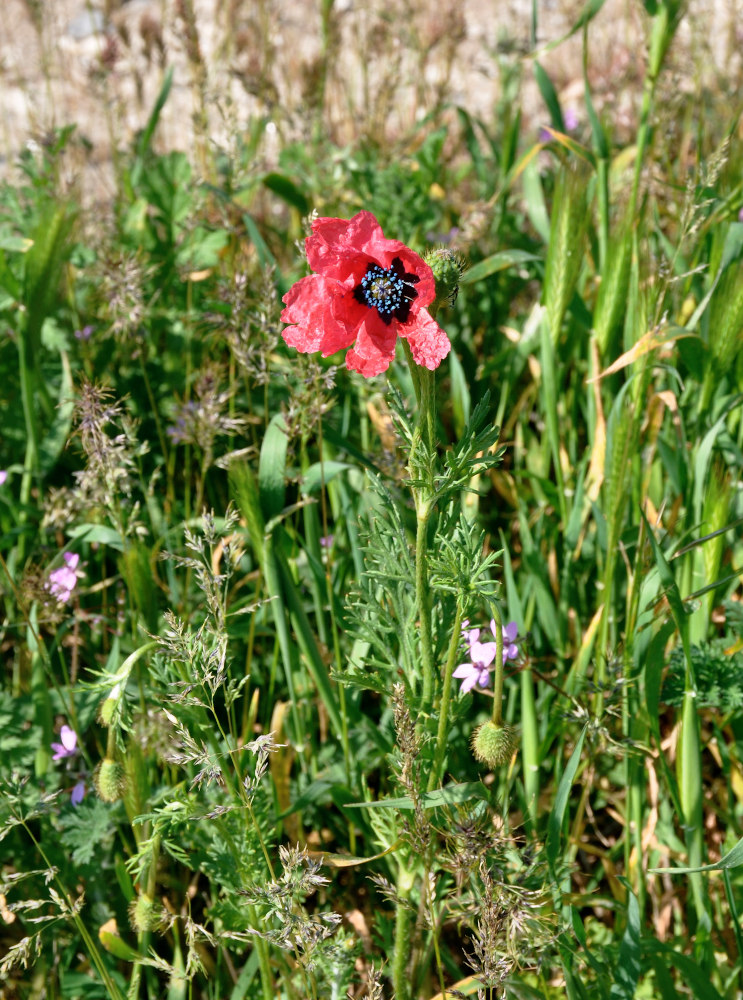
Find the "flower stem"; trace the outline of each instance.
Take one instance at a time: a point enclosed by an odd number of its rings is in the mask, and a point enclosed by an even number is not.
[[[409,901],[414,881],[414,872],[402,864],[399,871],[396,889],[397,902],[394,949],[392,973],[393,983],[393,990],[396,1000],[410,1000],[410,981],[408,973],[408,969],[412,943],[412,933],[414,918],[414,913]]]
[[[448,718],[451,699],[452,677],[455,665],[461,632],[462,611],[458,606],[451,636],[444,673],[443,689],[439,713],[438,729],[433,768],[430,774],[428,785],[428,791],[433,791],[438,785],[441,780],[441,775],[448,733]]]
[[[428,503],[417,504],[418,516],[416,539],[416,597],[420,629],[423,680],[422,699],[424,710],[429,710],[432,701],[434,678],[431,609],[429,585],[427,542],[428,526],[431,510]]]
[[[495,628],[496,650],[494,672],[494,694],[492,718],[492,722],[498,726],[502,725],[502,709],[504,674],[503,647],[503,627],[502,618],[499,607],[495,602],[490,602]]]

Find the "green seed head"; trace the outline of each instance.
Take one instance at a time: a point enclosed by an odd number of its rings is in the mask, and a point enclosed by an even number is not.
[[[100,798],[106,802],[112,803],[118,801],[122,796],[125,790],[126,784],[125,770],[120,763],[110,758],[106,757],[100,764],[95,776],[96,787]]]
[[[132,903],[130,907],[130,919],[132,927],[138,933],[156,930],[161,923],[163,914],[161,906],[147,893],[141,893]]]
[[[509,762],[518,745],[518,738],[517,731],[511,726],[498,725],[491,720],[478,727],[472,737],[472,750],[476,759],[492,768],[495,768]]]
[[[457,255],[447,248],[439,248],[427,252],[424,256],[424,260],[431,268],[434,273],[436,293],[434,302],[428,310],[434,312],[447,302],[451,303],[455,301],[458,291],[460,277],[464,269],[464,263]]]

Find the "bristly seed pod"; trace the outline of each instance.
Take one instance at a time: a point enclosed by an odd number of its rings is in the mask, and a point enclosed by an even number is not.
[[[120,763],[106,756],[99,766],[95,775],[95,783],[99,796],[103,801],[111,803],[118,801],[124,794],[126,783],[125,770]]]
[[[476,759],[492,768],[505,764],[510,760],[518,746],[518,737],[517,730],[513,727],[505,725],[500,725],[491,720],[478,727],[472,737],[472,750]]]
[[[129,909],[130,921],[133,929],[139,933],[155,930],[162,924],[163,911],[161,906],[147,893],[141,893],[132,902]]]

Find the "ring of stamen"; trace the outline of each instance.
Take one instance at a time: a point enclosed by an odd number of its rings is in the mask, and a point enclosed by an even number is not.
[[[418,276],[405,271],[401,260],[398,256],[392,262],[391,267],[386,269],[375,263],[369,263],[365,274],[361,281],[354,289],[354,296],[358,302],[376,310],[384,323],[389,325],[393,317],[401,322],[407,321],[411,304],[418,294],[413,286],[420,280]]]

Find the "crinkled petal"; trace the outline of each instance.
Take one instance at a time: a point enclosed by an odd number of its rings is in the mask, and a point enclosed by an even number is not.
[[[313,233],[306,241],[307,259],[312,270],[329,278],[333,278],[351,286],[358,284],[365,274],[369,263],[374,262],[386,269],[390,268],[394,259],[399,258],[405,272],[414,275],[418,278],[415,288],[417,294],[416,303],[420,306],[426,306],[432,302],[435,296],[435,280],[432,270],[417,253],[398,240],[386,239],[377,220],[370,212],[361,211],[349,220],[330,218],[319,218],[313,224]]]
[[[381,227],[372,213],[363,210],[350,219],[322,218],[315,220],[312,227],[313,233],[306,241],[307,258],[311,269],[319,274],[342,281],[354,279],[354,284],[363,277],[368,261],[375,258],[374,248],[385,242]]]
[[[327,356],[350,346],[355,339],[356,331],[353,326],[337,321],[333,311],[334,298],[344,293],[343,287],[336,282],[317,275],[311,275],[296,282],[282,298],[286,306],[281,315],[281,321],[290,325],[281,334],[287,344],[303,353],[320,351]]]
[[[431,370],[435,370],[450,351],[451,345],[446,333],[441,329],[425,308],[421,308],[415,314],[411,313],[411,321],[404,325],[399,325],[399,335],[406,337],[410,346],[413,357],[416,363]]]
[[[368,309],[363,321],[356,332],[356,342],[353,349],[348,351],[346,358],[347,367],[369,378],[386,371],[395,355],[396,336],[395,323],[388,326],[382,322],[377,313]]]

